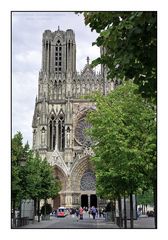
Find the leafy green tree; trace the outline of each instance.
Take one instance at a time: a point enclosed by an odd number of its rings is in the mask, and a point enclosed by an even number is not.
[[[11,196],[13,215],[13,220],[15,225],[15,208],[19,206],[19,202],[22,195],[22,190],[20,184],[21,184],[20,171],[20,162],[23,157],[23,145],[22,140],[23,138],[21,133],[19,132],[17,132],[12,139],[11,154]]]
[[[157,12],[149,12],[145,11],[141,12],[134,11],[130,12],[122,12],[84,12],[85,24],[90,26],[91,30],[95,30],[99,35],[95,42],[93,43],[105,50],[101,57],[93,61],[93,65],[102,64],[106,65],[108,69],[108,77],[112,79],[134,79],[134,82],[139,85],[139,90],[143,97],[151,98],[152,96],[156,101],[157,83],[156,77],[157,59]]]
[[[48,163],[46,159],[42,160],[38,154],[34,154],[30,148],[28,142],[23,146],[23,136],[19,131],[12,139],[12,159],[11,163],[12,169],[11,179],[12,187],[11,191],[12,199],[12,207],[14,215],[14,223],[15,221],[15,211],[16,207],[20,207],[21,199],[33,199],[35,207],[35,216],[36,212],[36,203],[38,203],[38,209],[41,198],[42,199],[52,198],[56,196],[60,190],[60,184],[58,180],[54,178],[52,166]],[[25,163],[23,167],[22,163]]]
[[[48,163],[46,159],[44,159],[41,163],[41,173],[40,171],[42,181],[41,184],[41,198],[44,199],[45,199],[57,196],[59,189],[60,191],[60,186],[58,180],[54,178],[53,174],[53,170],[52,166]]]
[[[21,206],[21,200],[25,198],[26,198],[27,194],[26,190],[25,177],[25,169],[22,165],[28,160],[30,152],[28,141],[24,146],[22,141],[23,139],[23,137],[21,132],[17,132],[12,139],[11,154],[11,199],[13,214],[13,224],[15,227],[15,209],[19,209]]]
[[[26,177],[26,187],[27,197],[34,200],[39,197],[39,193],[41,190],[41,176],[40,172],[41,168],[41,160],[39,156],[38,155],[34,156],[33,157],[33,153],[32,153],[29,158],[27,162],[26,163],[25,167]]]
[[[137,197],[137,203],[138,205],[142,204],[143,205],[149,205],[153,206],[153,189],[150,189],[146,191],[138,194]]]
[[[138,88],[131,80],[118,87],[107,96],[96,95],[91,97],[96,103],[96,110],[89,113],[88,120],[92,127],[88,131],[94,142],[98,142],[93,147],[95,155],[92,159],[96,168],[97,190],[99,194],[108,197],[113,197],[132,194],[137,192],[139,188],[146,189],[152,186],[156,179],[156,133],[155,108],[152,102],[144,100],[138,92]]]
[[[38,154],[34,155],[33,157],[33,153],[27,162],[25,167],[26,175],[26,187],[27,197],[34,200],[35,204],[35,210],[36,208],[36,203],[38,203],[38,216],[39,214],[39,210],[40,200],[43,199],[46,201],[49,197],[50,198],[56,197],[60,189],[60,185],[58,181],[59,180],[54,179],[52,166],[48,163],[46,159],[42,160]],[[36,215],[36,212],[33,214]]]
[[[60,185],[58,180],[54,178],[53,174],[53,170],[51,165],[48,163],[46,159],[44,159],[41,163],[41,179],[42,179],[41,183],[41,187],[40,198],[45,200],[44,209],[45,209],[44,214],[45,215],[46,215],[46,211],[47,201],[48,198],[52,198],[57,196],[59,191],[60,191]]]

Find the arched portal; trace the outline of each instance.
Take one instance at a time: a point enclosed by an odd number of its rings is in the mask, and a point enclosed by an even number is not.
[[[92,169],[92,167],[88,158],[89,157],[83,157],[85,158],[81,158],[74,166],[71,172],[72,180],[72,190],[81,192],[79,191],[91,190],[85,188],[90,188],[92,187],[88,185],[90,184],[86,184],[88,177],[87,179],[87,175],[90,175],[88,176],[89,178],[91,174],[89,173],[93,172]],[[86,173],[89,172],[88,174]]]
[[[82,195],[81,196],[81,205],[82,209],[83,207],[87,207],[88,209],[88,195],[84,194]]]
[[[65,204],[65,196],[64,192],[66,189],[67,182],[67,178],[66,175],[62,169],[55,165],[54,168],[54,174],[55,178],[59,180],[61,185],[61,192],[60,190],[59,195],[54,198],[53,199],[53,208],[56,209],[61,206],[64,206]]]
[[[78,195],[78,201],[82,207],[91,207],[90,198],[91,195],[96,195],[96,178],[94,172],[93,166],[92,166],[88,156],[84,156],[86,157],[81,158],[73,167],[71,174],[72,186],[72,190],[75,191],[76,195]],[[91,202],[94,203],[95,206],[97,206],[97,199]],[[74,203],[76,203],[76,199],[73,197],[74,198],[73,201],[75,206],[78,205]]]

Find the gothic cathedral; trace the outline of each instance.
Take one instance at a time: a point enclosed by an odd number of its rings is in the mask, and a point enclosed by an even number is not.
[[[42,68],[39,74],[38,87],[38,95],[36,98],[34,113],[32,125],[33,129],[33,150],[38,151],[43,159],[46,158],[53,167],[55,176],[61,181],[61,190],[58,197],[53,200],[53,207],[56,208],[60,206],[73,207],[81,206],[89,207],[93,205],[97,207],[104,203],[102,200],[96,196],[96,188],[94,170],[89,160],[92,153],[90,146],[92,141],[85,135],[84,129],[88,126],[85,120],[86,115],[88,110],[95,108],[94,103],[81,97],[95,91],[107,92],[113,90],[114,86],[113,81],[107,80],[104,67],[101,68],[101,73],[97,74],[94,72],[89,63],[89,56],[83,71],[79,74],[76,70],[76,50],[75,35],[72,29],[62,31],[58,28],[54,33],[47,29],[43,34],[42,45]]]

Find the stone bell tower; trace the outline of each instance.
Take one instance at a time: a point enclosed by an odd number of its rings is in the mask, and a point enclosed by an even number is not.
[[[69,29],[65,32],[60,30],[58,26],[58,30],[54,32],[47,30],[43,33],[42,46],[42,68],[39,74],[38,89],[38,95],[36,99],[34,115],[33,120],[33,148],[39,150],[44,153],[48,150],[54,150],[56,145],[59,150],[63,151],[65,148],[69,148],[70,142],[65,139],[65,131],[67,131],[69,140],[71,114],[70,112],[71,104],[69,100],[71,93],[71,81],[72,77],[76,74],[76,50],[75,35],[73,30]],[[58,114],[59,118],[57,116]]]
[[[76,71],[76,50],[75,35],[73,31],[74,30],[69,29],[65,32],[60,30],[58,26],[58,30],[54,32],[49,31],[51,30],[47,30],[43,33],[42,48],[42,69],[45,73],[50,74],[57,73],[57,74],[70,72],[75,73]]]

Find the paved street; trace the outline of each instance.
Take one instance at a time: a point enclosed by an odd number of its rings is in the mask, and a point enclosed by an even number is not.
[[[103,218],[98,218],[94,220],[93,220],[91,216],[90,219],[87,213],[84,213],[84,219],[79,221],[75,215],[69,215],[64,218],[58,218],[51,216],[50,220],[46,221],[41,221],[40,223],[36,222],[32,224],[27,225],[20,228],[27,228],[31,229],[36,228],[58,229],[115,229],[119,227],[115,224],[110,222],[105,222],[105,219]],[[134,221],[134,228],[154,228],[154,219],[152,218],[144,217],[140,217],[139,219]],[[128,220],[128,222],[128,229],[130,225]]]
[[[90,219],[87,213],[84,213],[84,215],[83,220],[79,220],[75,215],[69,215],[64,218],[51,217],[49,221],[41,221],[40,223],[36,222],[34,224],[30,224],[22,227],[20,228],[38,228],[57,229],[81,229],[89,229],[108,228],[118,228],[118,226],[116,224],[112,223],[107,223],[104,218],[98,218],[94,220],[91,216]]]

